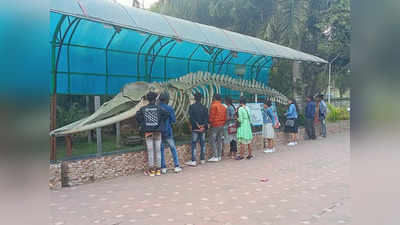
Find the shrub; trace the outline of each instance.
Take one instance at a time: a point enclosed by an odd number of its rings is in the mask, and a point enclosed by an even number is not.
[[[350,112],[346,111],[348,110],[344,108],[339,108],[332,106],[334,105],[328,104],[327,105],[328,109],[328,113],[327,120],[333,122],[341,120],[349,120],[350,118]]]

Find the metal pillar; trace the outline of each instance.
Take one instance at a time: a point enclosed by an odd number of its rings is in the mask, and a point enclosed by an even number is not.
[[[116,125],[116,146],[119,147],[120,145],[120,138],[121,140],[120,135],[120,122],[117,122]]]
[[[99,158],[102,154],[102,147],[101,132],[101,128],[96,128],[96,132],[97,146],[97,155]],[[95,106],[95,110],[97,110],[100,106],[100,96],[95,96],[94,99]]]
[[[329,63],[328,68],[329,66],[328,73],[328,102],[330,105],[331,101],[331,63]]]

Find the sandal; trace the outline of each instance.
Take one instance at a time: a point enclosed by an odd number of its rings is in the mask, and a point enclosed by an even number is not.
[[[245,158],[243,156],[239,156],[235,158],[237,159],[235,160],[241,160]]]
[[[247,159],[251,159],[255,156],[252,155],[250,155],[245,158]]]

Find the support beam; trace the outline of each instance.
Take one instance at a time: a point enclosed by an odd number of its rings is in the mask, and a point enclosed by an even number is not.
[[[86,104],[86,106],[87,112],[90,112],[90,101],[89,96],[85,96]],[[88,143],[91,144],[92,142],[92,132],[90,129],[88,132]]]
[[[120,133],[120,122],[117,122],[116,125],[116,146],[119,147],[120,147],[120,138],[121,140]]]
[[[72,154],[72,137],[69,135],[65,137],[66,145],[66,156],[71,156]]]
[[[101,128],[96,128],[96,132],[97,146],[97,155],[99,158],[102,154],[102,147],[101,132]],[[94,96],[95,110],[97,110],[100,106],[100,96]]]

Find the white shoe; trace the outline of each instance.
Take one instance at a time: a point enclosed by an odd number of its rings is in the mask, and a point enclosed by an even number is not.
[[[200,163],[201,164],[205,164],[207,162],[205,160],[201,160]]]
[[[264,153],[271,153],[272,151],[272,149],[268,149],[264,150]]]
[[[221,161],[222,159],[222,157],[218,157],[218,161]]]
[[[217,157],[213,157],[209,159],[208,162],[217,162],[218,160],[218,158]]]
[[[185,165],[192,166],[196,166],[197,165],[196,161],[189,161],[185,163]]]
[[[294,141],[294,145],[297,145],[299,143],[295,142]]]
[[[174,172],[177,173],[181,172],[183,170],[179,167],[175,167]]]
[[[167,168],[162,168],[161,171],[162,174],[167,174]]]
[[[291,142],[286,145],[290,146],[294,146],[295,144],[295,142]]]

